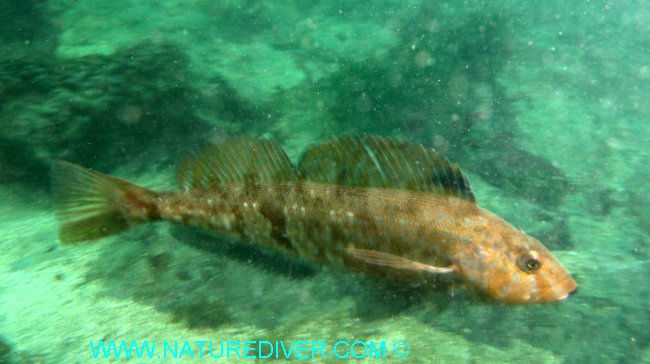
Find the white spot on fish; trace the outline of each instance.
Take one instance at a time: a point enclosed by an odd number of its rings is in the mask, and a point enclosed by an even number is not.
[[[248,208],[249,207],[247,202],[244,202],[243,205],[244,208]]]
[[[230,229],[232,224],[232,222],[234,219],[234,215],[232,214],[222,214],[220,217],[221,226],[222,225],[223,225],[225,229]]]
[[[347,211],[347,214],[348,218],[352,220],[352,218],[353,220],[355,216],[353,212],[351,211]]]

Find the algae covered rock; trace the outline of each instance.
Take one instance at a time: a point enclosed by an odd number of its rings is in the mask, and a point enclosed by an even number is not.
[[[410,140],[417,140],[434,147],[493,184],[515,195],[545,206],[558,206],[567,192],[568,184],[566,176],[549,162],[528,152],[517,144],[515,137],[518,123],[497,77],[512,53],[508,20],[499,15],[472,15],[463,22],[447,29],[430,29],[425,26],[428,22],[422,21],[406,24],[401,46],[391,50],[385,58],[343,63],[340,71],[318,83],[318,91],[325,98],[332,116],[344,131],[369,131],[386,134],[402,134]]]
[[[91,56],[74,59],[57,59],[48,54],[4,59],[0,71],[0,105],[3,111],[0,117],[0,155],[4,180],[26,180],[30,172],[28,166],[35,170],[44,170],[52,159],[65,159],[96,165],[112,165],[129,160],[155,146],[173,148],[182,137],[203,131],[200,123],[194,123],[191,109],[197,93],[186,83],[184,55],[174,47],[163,45],[140,45],[118,52],[111,56]]]
[[[0,364],[7,364],[11,363],[10,358],[11,350],[11,346],[5,340],[1,335],[0,338]]]

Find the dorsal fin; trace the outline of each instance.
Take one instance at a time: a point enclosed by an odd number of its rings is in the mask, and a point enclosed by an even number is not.
[[[298,174],[281,146],[276,141],[255,139],[247,137],[239,137],[217,145],[211,145],[196,155],[185,160],[178,169],[177,184],[188,189],[200,189],[229,184],[252,182],[260,183],[265,182],[294,181],[298,179]]]
[[[447,158],[423,146],[375,136],[366,135],[341,137],[310,148],[304,153],[298,168],[308,181],[356,186],[393,188],[442,193],[475,202],[475,198],[469,183],[456,164],[450,163]]]

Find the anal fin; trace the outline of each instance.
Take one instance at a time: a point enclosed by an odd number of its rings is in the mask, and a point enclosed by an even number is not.
[[[393,269],[408,270],[417,272],[421,272],[439,274],[446,274],[455,272],[457,270],[455,266],[443,267],[438,267],[425,264],[414,261],[398,256],[386,253],[371,250],[352,248],[346,248],[346,252],[351,256],[355,258],[363,261],[369,264],[388,267]]]

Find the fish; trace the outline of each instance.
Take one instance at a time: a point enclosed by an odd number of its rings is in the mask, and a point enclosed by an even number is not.
[[[60,223],[59,238],[62,244],[76,244],[91,241],[117,233],[139,224],[160,221],[190,225],[326,266],[367,274],[378,271],[387,276],[421,279],[428,277],[452,277],[478,296],[505,303],[538,303],[562,301],[577,291],[577,284],[568,271],[539,240],[512,226],[502,218],[478,206],[473,190],[459,166],[429,147],[396,139],[365,134],[333,138],[308,148],[294,165],[277,141],[247,137],[237,137],[210,146],[183,161],[177,171],[178,191],[157,191],[62,160],[56,162],[52,174],[52,187],[55,212]]]

